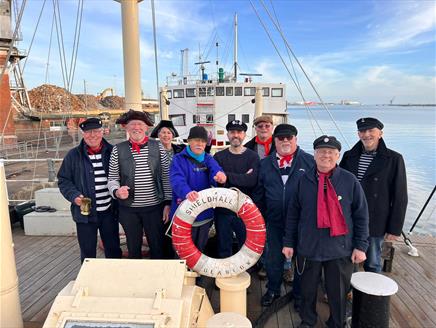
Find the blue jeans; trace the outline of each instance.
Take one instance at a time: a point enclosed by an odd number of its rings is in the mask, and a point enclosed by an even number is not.
[[[365,262],[364,263],[364,267],[365,271],[370,272],[380,273],[382,270],[381,251],[383,240],[384,242],[384,238],[383,236],[381,237],[368,237],[369,245],[368,249],[366,253],[367,258]]]

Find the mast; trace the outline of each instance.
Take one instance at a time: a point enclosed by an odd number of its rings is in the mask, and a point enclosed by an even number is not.
[[[235,12],[234,21],[234,81],[237,82],[237,69],[238,51],[238,28],[237,15]]]

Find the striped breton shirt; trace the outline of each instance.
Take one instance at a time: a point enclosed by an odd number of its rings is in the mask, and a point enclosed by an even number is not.
[[[162,202],[157,196],[157,189],[148,163],[149,151],[149,146],[143,146],[140,151],[140,155],[129,146],[135,163],[135,168],[134,191],[132,207],[138,207],[153,206]],[[115,145],[112,151],[109,166],[109,181],[108,186],[110,194],[114,196],[114,191],[120,188],[120,177],[117,146]],[[163,146],[159,143],[160,158],[163,190],[164,190],[165,200],[171,200],[171,189],[169,179],[169,162],[167,154]]]
[[[108,185],[108,181],[104,167],[103,169],[102,157],[101,153],[99,154],[88,154],[92,164],[94,171],[95,187],[96,209],[99,212],[105,211],[109,209],[111,205],[111,201],[112,199],[109,193],[107,183]]]
[[[359,159],[357,177],[360,182],[363,178],[368,168],[375,157],[376,155],[376,151],[370,152],[369,152],[363,150]]]

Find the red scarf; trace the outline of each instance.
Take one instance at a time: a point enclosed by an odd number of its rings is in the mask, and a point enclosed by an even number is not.
[[[330,237],[338,236],[347,234],[348,230],[340,203],[334,188],[329,178],[332,174],[333,170],[327,173],[318,172],[319,178],[318,185],[317,208],[317,228],[330,228]],[[325,183],[327,187],[326,192],[324,188]]]
[[[265,146],[264,147],[265,151],[265,155],[268,156],[270,152],[272,141],[272,137],[269,138],[265,141],[261,141],[258,136],[256,136],[255,141],[257,144]]]
[[[88,146],[87,149],[87,153],[90,155],[95,155],[100,153],[103,146],[103,145],[102,141],[99,146],[95,148],[92,148]]]
[[[294,153],[287,155],[282,155],[284,156],[279,155],[280,159],[279,160],[279,168],[283,168],[285,165],[286,164],[291,162],[294,156],[295,152]]]
[[[131,139],[129,139],[129,141],[131,144],[132,150],[136,151],[139,155],[140,154],[141,146],[142,146],[148,142],[148,136],[145,136],[143,140],[140,142],[136,142]]]

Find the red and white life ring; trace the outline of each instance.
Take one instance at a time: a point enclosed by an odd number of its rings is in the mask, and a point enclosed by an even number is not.
[[[184,200],[179,206],[173,217],[172,234],[173,245],[177,253],[181,259],[185,259],[188,266],[195,271],[203,275],[211,277],[230,277],[235,276],[245,271],[256,263],[262,254],[265,245],[266,235],[265,222],[259,210],[250,198],[239,190],[222,188],[209,188],[199,192],[199,198],[195,201]],[[219,207],[226,208],[235,212],[244,222],[246,229],[246,239],[245,243],[238,253],[228,258],[222,259],[211,258],[203,254],[197,249],[192,240],[191,229],[193,224],[198,214],[211,207]]]

